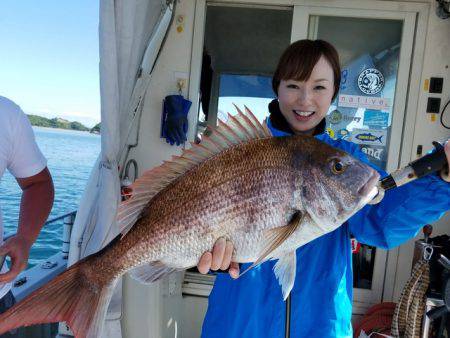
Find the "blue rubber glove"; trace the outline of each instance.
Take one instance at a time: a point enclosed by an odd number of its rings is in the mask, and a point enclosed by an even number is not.
[[[179,145],[183,143],[187,140],[187,136],[188,124],[187,115],[192,104],[192,102],[186,99],[181,95],[168,95],[163,102],[163,118],[162,135],[166,140],[167,143]]]

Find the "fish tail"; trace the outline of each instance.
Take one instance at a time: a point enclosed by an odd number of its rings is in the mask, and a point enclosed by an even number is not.
[[[98,338],[102,329],[108,306],[112,296],[117,279],[111,281],[102,287],[90,282],[81,270],[87,260],[82,260],[72,266],[63,273],[16,304],[6,312],[0,315],[0,334],[18,327],[44,323],[63,322],[67,323],[77,338]]]

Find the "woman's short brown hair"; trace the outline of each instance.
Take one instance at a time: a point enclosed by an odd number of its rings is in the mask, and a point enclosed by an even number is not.
[[[306,40],[299,40],[291,44],[283,53],[280,59],[276,70],[272,79],[272,86],[274,91],[278,96],[278,88],[281,80],[287,80],[292,79],[298,81],[304,81],[308,80],[314,67],[322,55],[328,61],[332,68],[334,77],[334,92],[332,100],[334,100],[338,92],[341,78],[341,72],[338,53],[334,47],[328,42],[321,40]]]

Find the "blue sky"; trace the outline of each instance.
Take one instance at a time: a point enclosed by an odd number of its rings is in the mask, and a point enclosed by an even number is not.
[[[78,121],[90,126],[100,121],[100,103],[98,65],[99,61],[98,50],[98,37],[99,5],[97,0],[56,1],[52,0],[0,0],[0,95],[11,99],[21,106],[26,113],[50,117],[60,117]]]

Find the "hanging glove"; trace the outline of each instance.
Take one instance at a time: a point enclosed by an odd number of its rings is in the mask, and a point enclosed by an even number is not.
[[[192,102],[186,99],[181,95],[168,95],[163,101],[163,114],[162,137],[166,138],[167,143],[179,145],[183,143],[187,140],[187,136],[188,124],[187,115],[192,104]]]

